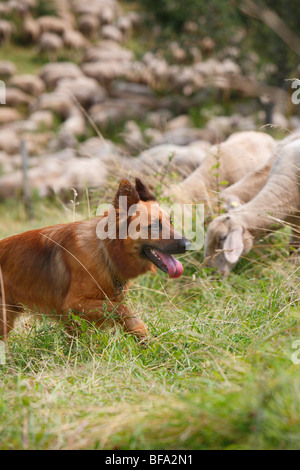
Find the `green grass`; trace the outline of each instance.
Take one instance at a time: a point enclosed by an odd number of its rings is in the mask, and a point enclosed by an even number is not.
[[[11,43],[1,47],[1,59],[10,61],[15,64],[17,69],[17,73],[28,74],[37,74],[43,65],[49,61],[46,58],[39,56],[37,52],[37,48],[34,46],[30,46],[24,47],[21,45]]]
[[[28,45],[25,47],[17,42],[1,46],[1,60],[7,60],[12,62],[15,64],[18,74],[38,74],[43,65],[49,63],[50,59],[47,55],[38,53],[37,45]],[[78,63],[81,57],[81,53],[77,51],[69,51],[63,48],[52,61],[56,61],[60,62],[65,61],[71,61],[75,63]]]
[[[202,268],[202,253],[182,255],[185,271],[182,279],[170,280],[163,274],[141,276],[132,284],[127,305],[144,317],[153,336],[153,341],[146,350],[141,348],[133,338],[119,329],[100,331],[83,323],[81,335],[70,342],[63,327],[39,315],[35,320],[26,315],[9,337],[9,348],[12,359],[0,367],[0,449],[272,449],[298,449],[300,444],[300,394],[299,365],[292,363],[292,343],[300,338],[299,267],[288,259],[284,241],[287,234],[281,233],[269,240],[267,247],[254,250],[248,260],[244,260],[227,281],[212,277],[208,270]],[[58,205],[35,202],[36,219],[28,223],[24,218],[21,204],[0,205],[0,237],[27,229],[72,219],[72,211],[63,212]],[[82,214],[87,214],[83,203]]]

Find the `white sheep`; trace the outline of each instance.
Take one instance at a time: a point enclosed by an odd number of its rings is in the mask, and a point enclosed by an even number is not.
[[[70,23],[68,22],[64,19],[52,16],[42,16],[37,19],[37,21],[40,27],[42,33],[48,32],[50,33],[54,33],[60,35],[62,35],[65,31],[71,27]]]
[[[124,35],[128,35],[131,32],[132,28],[132,21],[130,17],[128,16],[121,16],[123,17],[119,17],[117,21],[117,26]]]
[[[205,203],[212,205],[219,200],[218,192],[222,189],[235,183],[250,172],[256,169],[267,161],[276,144],[275,140],[270,135],[260,132],[247,131],[249,132],[240,132],[232,134],[227,140],[218,145],[211,146],[207,156],[200,167],[194,171],[191,175],[178,185],[172,188],[168,192],[169,195],[173,195],[178,202],[189,202]]]
[[[10,107],[4,107],[0,106],[0,125],[9,123],[17,121],[21,119],[21,115],[18,110],[15,109]]]
[[[87,41],[83,34],[78,31],[72,30],[66,30],[63,35],[63,39],[65,47],[70,49],[79,50],[83,49],[87,46]]]
[[[10,41],[11,35],[13,31],[13,25],[8,21],[4,20],[0,20],[0,44],[6,44]]]
[[[29,121],[33,122],[36,126],[38,129],[39,127],[46,128],[52,128],[54,124],[54,114],[50,111],[46,110],[42,110],[40,111],[36,111],[31,114],[29,118]]]
[[[118,43],[111,41],[103,40],[99,45],[90,47],[85,51],[84,56],[82,61],[83,63],[88,62],[119,61],[123,61],[127,62],[133,60],[134,56],[133,52],[120,46]]]
[[[94,104],[95,104],[104,100],[106,96],[106,93],[103,87],[94,79],[86,76],[82,76],[74,79],[70,78],[64,78],[59,80],[56,87],[55,91],[62,93],[74,98],[83,106],[87,108]]]
[[[39,96],[39,95],[45,91],[45,85],[42,79],[35,75],[29,74],[24,74],[20,75],[15,75],[10,81],[10,85],[14,86],[14,87],[18,88],[24,92],[35,97]]]
[[[83,116],[78,109],[74,107],[69,116],[61,125],[59,130],[59,134],[65,136],[70,136],[74,137],[79,136],[84,134],[86,130],[85,120]]]
[[[16,73],[16,67],[14,63],[10,61],[2,61],[1,59],[0,64],[0,76],[2,79],[8,77],[10,77]]]
[[[60,79],[65,78],[73,79],[84,76],[81,70],[75,63],[69,62],[53,62],[55,63],[50,63],[43,66],[40,72],[40,77],[45,83],[48,87],[54,87]]]
[[[43,93],[37,100],[32,110],[33,111],[38,111],[49,110],[57,114],[63,118],[63,119],[67,119],[69,117],[72,110],[75,106],[71,98],[64,93],[54,92],[50,93]]]
[[[100,11],[99,12],[99,17],[101,24],[109,25],[113,23],[115,18],[115,13],[113,9],[108,5],[103,5]]]
[[[68,158],[64,160],[59,158],[59,152],[56,157],[55,155],[46,157],[42,160],[38,166],[29,169],[28,174],[30,187],[35,189],[41,197],[46,197],[54,193],[62,195],[74,188],[78,191],[82,191],[87,187],[98,187],[105,184],[108,172],[106,166],[97,158]],[[0,177],[0,198],[14,197],[19,193],[22,186],[23,175],[21,169],[10,174],[4,175]]]
[[[121,62],[118,60],[113,60],[104,62],[100,61],[94,62],[89,62],[82,65],[82,69],[85,74],[89,77],[94,78],[99,81],[100,84],[108,85],[112,80],[122,77],[126,75],[128,69],[130,69],[131,64],[125,61]]]
[[[119,28],[116,27],[116,26],[108,24],[108,25],[103,26],[101,29],[101,34],[104,39],[114,41],[118,43],[121,43],[123,40],[123,35]]]
[[[284,145],[276,148],[276,157],[268,180],[263,188],[251,201],[227,214],[219,216],[209,224],[206,236],[205,247],[205,256],[208,260],[210,266],[215,268],[221,274],[228,275],[241,256],[247,254],[253,246],[253,240],[258,239],[270,231],[281,227],[287,224],[291,225],[293,232],[292,245],[300,247],[300,138],[295,140],[288,138]]]
[[[29,11],[25,11],[24,14],[23,28],[24,36],[25,41],[36,42],[37,42],[38,39],[41,33],[41,29],[40,25],[37,20],[34,19]]]
[[[78,28],[81,32],[82,34],[90,39],[95,39],[99,33],[100,24],[99,19],[95,15],[87,13],[83,15],[78,18]]]
[[[64,44],[62,38],[56,34],[51,32],[43,32],[39,38],[38,43],[38,52],[41,54],[48,54],[50,59],[54,60],[56,57],[57,52],[61,50],[63,48]]]
[[[6,128],[0,129],[0,150],[4,151],[7,155],[8,154],[12,155],[18,153],[20,145],[20,139],[17,132],[13,129],[9,127],[4,127]]]
[[[278,142],[270,156],[265,163],[255,170],[249,173],[248,173],[234,184],[221,191],[220,196],[220,200],[223,204],[223,208],[227,211],[232,210],[252,200],[261,190],[267,182],[276,157],[283,147],[289,143],[299,139],[300,137],[300,132],[293,134]]]
[[[30,105],[32,103],[33,97],[25,93],[21,90],[17,88],[13,88],[7,87],[6,90],[6,104],[13,107],[26,106]]]
[[[194,145],[184,146],[180,146],[168,144],[162,144],[164,145],[159,145],[144,151],[139,157],[134,159],[131,165],[141,172],[153,174],[167,170],[168,172],[177,171],[181,176],[186,176],[201,165],[207,154],[207,150],[204,148],[199,148]]]

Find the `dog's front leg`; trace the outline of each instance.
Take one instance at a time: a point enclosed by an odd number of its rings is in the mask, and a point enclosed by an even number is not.
[[[96,326],[100,327],[100,328],[106,325],[113,325],[115,321],[122,324],[125,330],[134,335],[135,335],[140,342],[146,342],[150,335],[144,323],[140,317],[132,313],[127,307],[120,303],[112,302],[110,300],[104,301],[103,300],[87,299],[81,299],[68,301],[64,306],[64,311],[67,312],[72,310],[79,314],[80,317],[90,322],[94,322]]]

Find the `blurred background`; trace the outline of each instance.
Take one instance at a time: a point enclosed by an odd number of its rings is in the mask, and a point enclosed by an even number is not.
[[[135,1],[99,0],[1,0],[0,5],[0,77],[6,92],[6,102],[0,106],[0,199],[19,198],[29,191],[42,198],[54,195],[69,200],[73,189],[79,192],[107,187],[112,179],[140,172],[147,174],[159,170],[170,161],[170,155],[179,152],[183,158],[193,155],[193,162],[173,169],[181,178],[198,166],[210,145],[223,140],[233,132],[244,130],[264,130],[279,139],[300,127],[300,105],[291,97],[297,93],[297,88],[292,88],[293,79],[299,77],[300,47],[300,3],[296,0],[287,3],[282,0],[245,1],[212,0],[208,2],[196,0]]]
[[[135,0],[0,0],[0,239],[34,228],[95,216],[98,202],[110,202],[120,178],[141,176],[163,203],[165,190],[187,184],[183,179],[201,165],[212,146],[238,131],[259,130],[279,140],[300,129],[300,87],[294,79],[300,78],[300,0]],[[79,333],[73,339],[63,326],[48,321],[40,314],[24,317],[8,338],[7,365],[0,366],[0,449],[110,449],[117,450],[154,449],[299,449],[300,434],[299,351],[300,328],[299,256],[289,255],[289,226],[257,242],[226,280],[211,272],[200,251],[182,254],[184,274],[175,281],[161,272],[137,278],[128,291],[127,306],[145,319],[153,338],[146,350],[119,329],[101,331],[74,315]],[[217,196],[228,178],[220,177],[219,161],[206,169],[217,185],[210,192]],[[255,140],[256,153],[267,158],[260,144]],[[232,144],[235,161],[240,157]]]

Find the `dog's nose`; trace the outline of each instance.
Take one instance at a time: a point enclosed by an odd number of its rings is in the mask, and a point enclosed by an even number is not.
[[[190,248],[191,245],[191,243],[188,239],[184,238],[183,238],[178,241],[179,247],[179,248],[183,254],[185,252]]]

